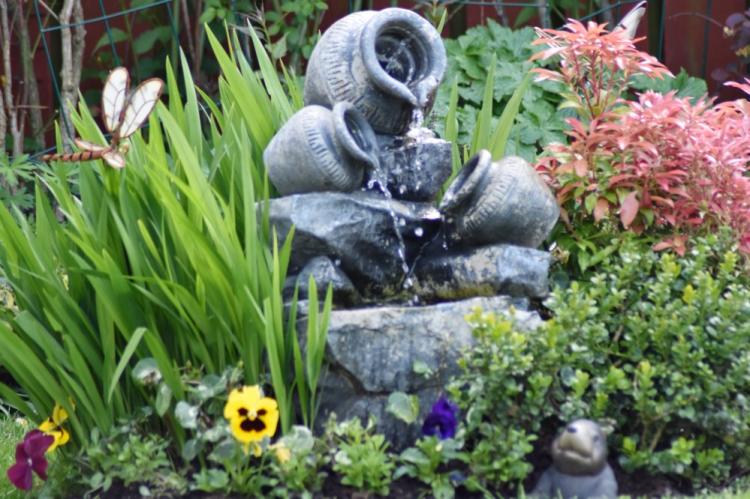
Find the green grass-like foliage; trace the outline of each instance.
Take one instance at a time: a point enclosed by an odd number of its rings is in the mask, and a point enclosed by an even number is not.
[[[141,358],[153,357],[176,402],[184,398],[179,369],[188,364],[201,366],[209,373],[218,373],[241,360],[247,385],[265,381],[268,374],[279,403],[284,430],[295,418],[293,402],[296,396],[302,403],[302,416],[309,422],[321,363],[327,310],[313,320],[307,334],[313,350],[301,357],[294,321],[285,320],[281,293],[291,249],[289,236],[281,247],[270,230],[264,202],[272,195],[262,162],[262,151],[277,129],[298,107],[302,97],[292,78],[283,83],[257,38],[253,39],[260,70],[254,71],[237,47],[236,38],[228,52],[209,31],[208,38],[221,71],[218,104],[197,90],[184,57],[180,79],[167,61],[168,104],[160,103],[150,118],[148,130],[132,137],[127,167],[118,172],[99,161],[81,164],[75,191],[71,186],[71,168],[55,165],[54,174],[41,176],[36,183],[34,225],[18,212],[0,206],[0,266],[16,295],[19,311],[12,320],[0,322],[0,360],[23,390],[24,396],[1,384],[0,395],[36,423],[49,415],[56,401],[69,410],[74,442],[86,443],[94,426],[105,431],[148,401],[149,395],[133,382],[129,369]],[[104,139],[86,106],[82,104],[74,121],[80,137],[100,144]],[[184,437],[169,412],[165,420],[179,443]]]
[[[613,432],[609,440],[610,460],[618,460],[627,472],[637,469],[680,477],[696,486],[725,484],[731,474],[741,475],[750,470],[750,421],[746,394],[750,392],[750,357],[746,351],[750,336],[750,283],[727,234],[699,238],[686,257],[656,253],[629,243],[605,260],[588,282],[573,282],[568,289],[556,289],[546,303],[554,317],[532,333],[517,332],[510,321],[492,314],[472,316],[477,344],[460,362],[464,373],[451,385],[451,394],[463,409],[471,473],[487,487],[523,480],[533,469],[528,457],[532,451],[545,452],[536,442],[550,442],[551,433],[568,421],[583,417],[612,422]]]

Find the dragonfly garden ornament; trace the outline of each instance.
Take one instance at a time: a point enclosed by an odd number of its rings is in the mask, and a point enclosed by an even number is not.
[[[160,78],[151,78],[141,83],[134,91],[130,92],[130,77],[126,68],[119,67],[112,70],[107,77],[102,94],[102,114],[105,127],[111,134],[111,139],[109,145],[99,145],[74,137],[74,142],[81,151],[73,153],[61,153],[44,155],[41,160],[48,161],[85,161],[102,159],[113,168],[123,168],[125,164],[125,155],[128,151],[129,145],[125,140],[133,134],[147,119],[160,97],[165,83]]]

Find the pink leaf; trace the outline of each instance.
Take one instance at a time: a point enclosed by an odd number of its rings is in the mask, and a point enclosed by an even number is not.
[[[597,222],[604,218],[609,212],[609,202],[604,198],[599,198],[597,201],[593,212],[595,221]]]
[[[633,191],[625,197],[621,204],[620,217],[622,223],[625,228],[629,228],[633,222],[638,212],[639,204],[637,197],[637,192]]]

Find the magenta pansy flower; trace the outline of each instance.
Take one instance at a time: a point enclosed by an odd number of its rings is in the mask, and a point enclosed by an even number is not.
[[[14,486],[23,490],[30,490],[33,482],[33,476],[32,471],[44,480],[48,479],[46,474],[48,463],[45,457],[45,453],[54,441],[54,437],[45,434],[38,430],[32,430],[24,436],[24,441],[20,443],[16,446],[16,463],[8,469],[7,476]]]

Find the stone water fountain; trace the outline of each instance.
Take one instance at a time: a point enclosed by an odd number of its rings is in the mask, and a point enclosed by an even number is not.
[[[520,158],[510,156],[496,162],[483,150],[464,165],[437,203],[441,190],[451,175],[452,146],[420,125],[429,111],[446,66],[446,53],[438,32],[422,17],[405,9],[357,12],[338,21],[324,33],[310,57],[304,91],[305,106],[288,121],[267,146],[264,157],[270,179],[282,197],[270,201],[270,221],[282,238],[295,226],[287,291],[288,296],[297,284],[303,299],[310,274],[321,289],[333,285],[335,308],[331,315],[327,351],[330,369],[322,384],[322,418],[334,411],[341,418],[372,415],[397,448],[410,442],[418,429],[403,426],[385,411],[389,394],[396,390],[418,395],[426,412],[444,384],[455,371],[455,362],[462,348],[471,343],[471,331],[463,317],[474,308],[515,314],[519,327],[532,329],[541,321],[536,313],[527,310],[530,299],[545,296],[550,255],[536,249],[548,235],[560,215],[554,197],[530,165]],[[415,362],[429,367],[429,376],[414,373]]]

